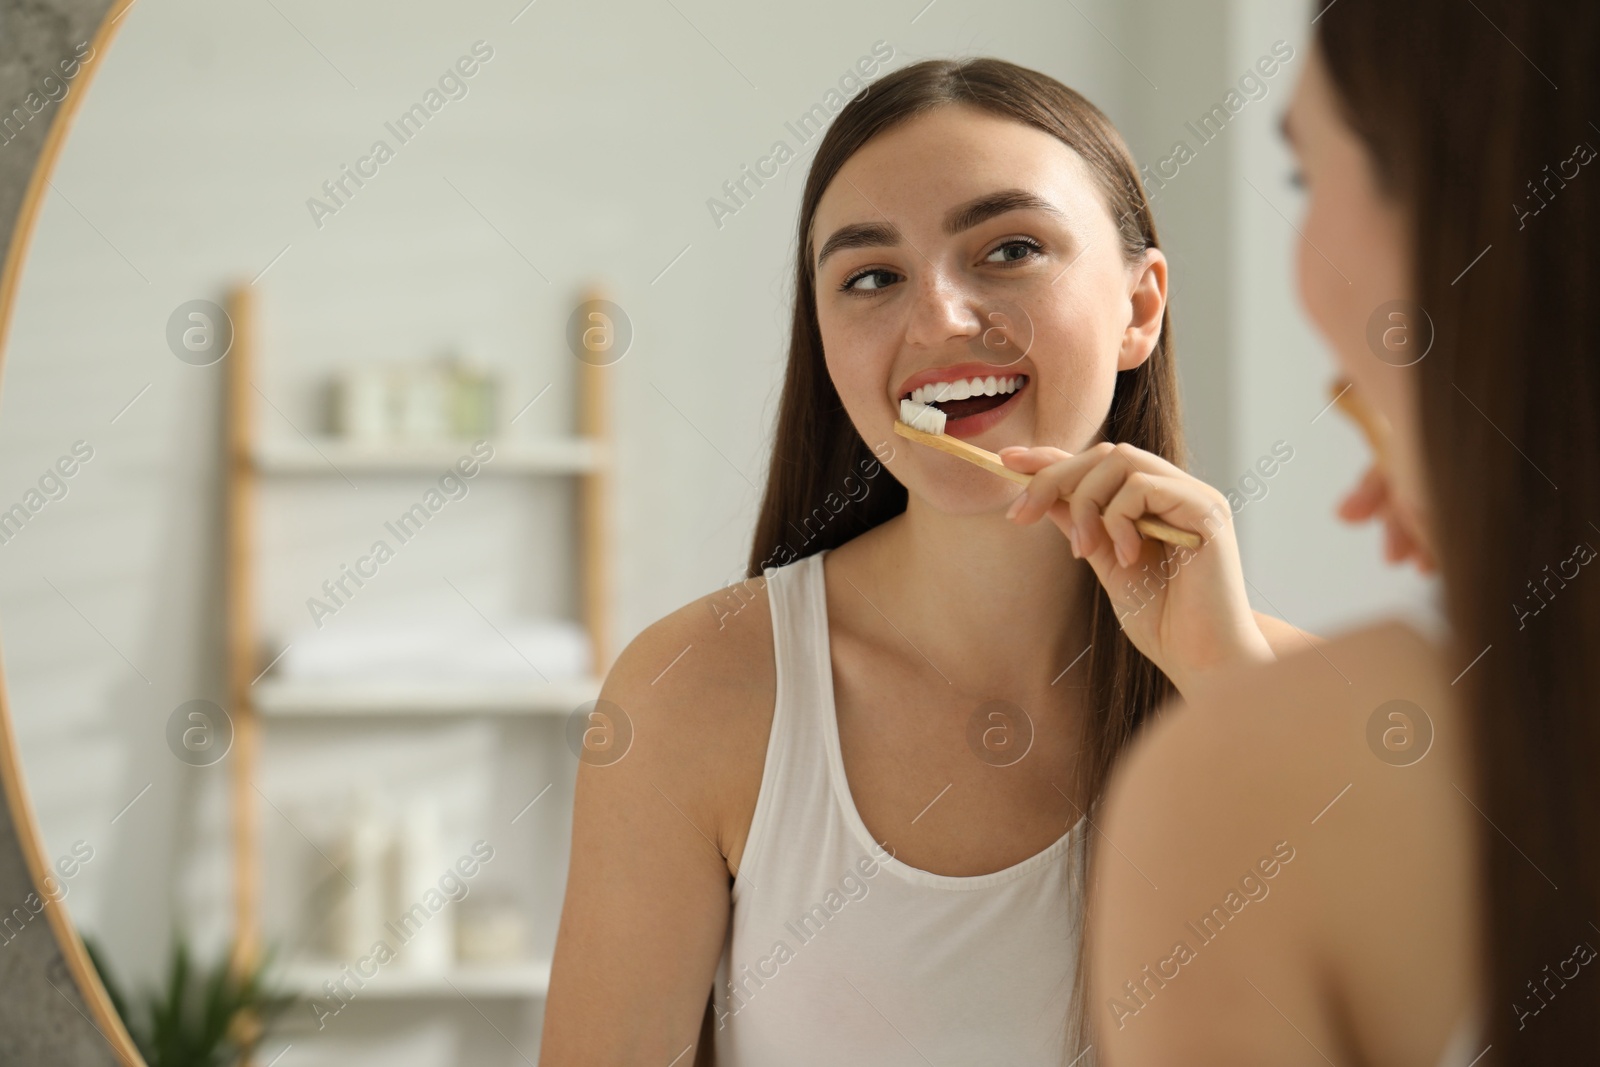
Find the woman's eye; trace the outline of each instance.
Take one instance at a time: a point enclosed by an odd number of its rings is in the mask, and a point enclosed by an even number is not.
[[[1015,239],[1004,243],[996,248],[986,257],[985,261],[1005,263],[1017,262],[1040,252],[1040,246],[1035,242],[1027,240]]]
[[[848,277],[841,287],[842,290],[860,292],[880,290],[889,286],[898,277],[894,272],[884,269],[872,269]]]
[[[1306,179],[1303,170],[1295,169],[1289,174],[1289,182],[1292,187],[1298,190],[1304,190],[1307,186]]]

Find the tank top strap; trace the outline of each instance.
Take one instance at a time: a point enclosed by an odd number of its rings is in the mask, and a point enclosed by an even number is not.
[[[779,710],[801,711],[803,718],[816,719],[816,715],[804,716],[803,711],[815,711],[830,703],[832,682],[828,651],[826,600],[823,559],[826,554],[824,550],[781,568],[769,568],[763,573],[767,576],[777,670]],[[793,729],[797,725],[796,716],[787,716],[786,728]]]
[[[829,775],[828,733],[835,727],[826,717],[832,708],[832,670],[829,653],[823,551],[786,565],[764,570],[772,624],[776,674],[775,701],[761,789],[749,831],[741,867],[757,885],[769,850],[812,838],[820,827],[831,821],[836,803]],[[736,900],[743,880],[736,880],[734,891]]]

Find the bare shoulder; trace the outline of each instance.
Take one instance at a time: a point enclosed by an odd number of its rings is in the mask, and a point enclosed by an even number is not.
[[[621,653],[607,675],[600,694],[633,737],[625,759],[634,773],[664,793],[714,841],[720,851],[736,864],[760,786],[776,691],[772,628],[766,580],[758,577],[734,584],[688,604],[645,628]]]
[[[610,670],[595,706],[573,728],[578,765],[567,885],[546,1003],[540,1062],[581,1063],[667,1062],[699,1034],[728,924],[733,881],[759,789],[771,716],[775,676],[765,582],[752,580],[697,600],[649,626],[630,643]]]
[[[1317,636],[1302,630],[1286,621],[1256,610],[1254,616],[1259,628],[1275,655],[1281,659],[1306,649],[1311,642],[1321,640]]]
[[[1439,649],[1403,623],[1391,622],[1301,646],[1275,663],[1239,672],[1208,692],[1205,702],[1169,710],[1128,754],[1108,790],[1102,832],[1125,856],[1106,851],[1096,866],[1092,908],[1098,916],[1092,969],[1109,1064],[1157,1062],[1182,1047],[1194,1062],[1323,1062],[1309,1045],[1370,1063],[1431,1062],[1469,1000],[1476,950],[1472,937],[1473,832],[1465,730]],[[1183,977],[1198,956],[1206,956],[1205,978]],[[1329,982],[1335,987],[1344,1019],[1330,1007]],[[1396,936],[1391,919],[1403,914],[1405,937]],[[1414,1021],[1389,1017],[1401,1002]],[[1452,981],[1436,981],[1447,962]],[[1281,1026],[1287,1016],[1305,1033]]]
[[[625,648],[606,676],[605,689],[614,696],[624,694],[641,697],[655,706],[682,705],[683,712],[692,714],[692,706],[708,701],[717,704],[765,689],[770,693],[774,670],[771,621],[766,579],[758,577],[731,585],[685,605],[646,628]]]
[[[1122,777],[1136,783],[1152,774],[1168,776],[1188,768],[1205,775],[1198,765],[1213,759],[1260,764],[1261,773],[1251,778],[1253,788],[1268,780],[1297,780],[1307,770],[1340,766],[1359,755],[1375,756],[1364,742],[1367,722],[1378,707],[1397,701],[1432,709],[1430,721],[1441,715],[1454,722],[1457,711],[1441,678],[1445,668],[1440,650],[1410,626],[1393,620],[1327,639],[1317,638],[1285,622],[1258,613],[1258,621],[1278,637],[1279,662],[1241,669],[1209,691],[1203,704],[1174,706],[1153,725],[1124,764]],[[1281,777],[1267,769],[1287,766]],[[1205,753],[1204,762],[1184,758]],[[1211,790],[1207,796],[1220,800],[1223,795]]]

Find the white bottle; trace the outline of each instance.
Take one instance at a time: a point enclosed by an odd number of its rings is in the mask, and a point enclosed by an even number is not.
[[[388,853],[391,847],[390,835],[378,816],[378,805],[373,797],[363,794],[345,834],[341,854],[342,879],[339,888],[345,890],[340,900],[333,947],[342,961],[353,961],[368,954],[376,941],[383,937],[386,905],[386,873],[389,868]]]
[[[336,379],[337,406],[335,410],[339,433],[352,440],[366,442],[382,441],[393,435],[391,388],[388,368],[370,363],[347,368]]]
[[[451,377],[447,368],[438,361],[405,366],[397,372],[398,420],[399,436],[408,441],[433,441],[448,438],[450,425]]]
[[[448,970],[454,958],[453,917],[450,913],[451,903],[440,890],[438,883],[445,865],[441,841],[439,804],[431,798],[418,798],[407,805],[401,827],[391,932],[403,940],[398,962],[408,969],[438,973]]]

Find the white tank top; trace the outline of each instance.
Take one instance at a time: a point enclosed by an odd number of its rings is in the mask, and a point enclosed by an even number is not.
[[[731,922],[712,994],[717,1067],[775,1067],[847,1064],[917,1067],[939,1064],[1060,1067],[1079,1052],[1065,1055],[1083,894],[1073,867],[1085,834],[1082,821],[1043,851],[999,872],[976,876],[941,876],[899,862],[874,840],[854,805],[842,761],[834,703],[822,552],[786,566],[766,569],[776,656],[776,697],[765,767],[739,874],[733,884]]]

